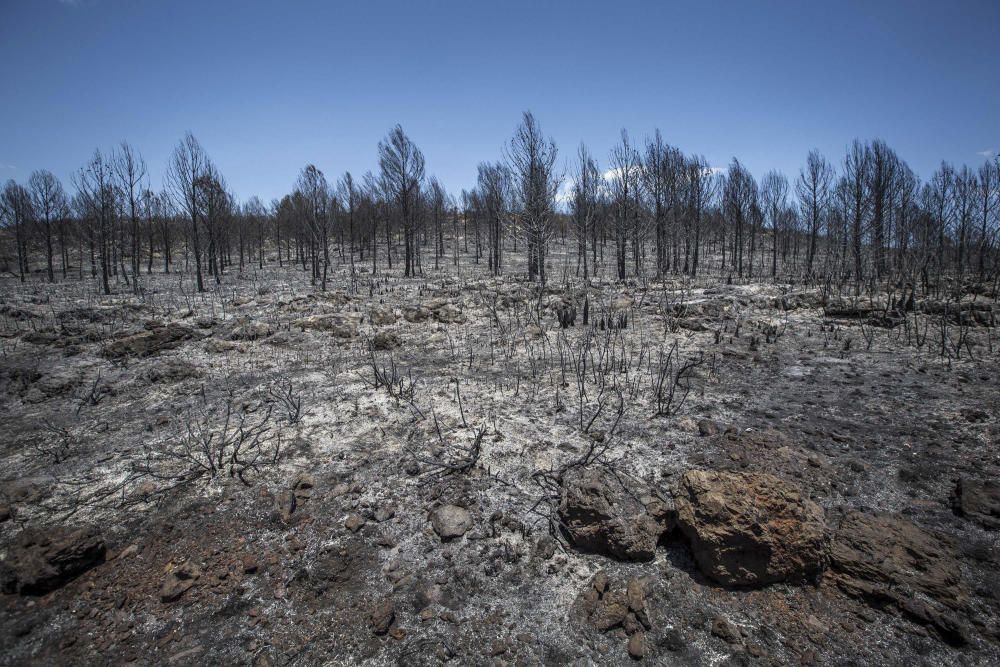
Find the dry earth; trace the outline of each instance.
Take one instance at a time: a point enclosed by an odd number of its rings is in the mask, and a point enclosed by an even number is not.
[[[711,281],[537,288],[514,279],[494,280],[463,267],[463,274],[415,279],[338,273],[325,294],[288,267],[226,278],[208,294],[196,295],[175,276],[152,276],[141,295],[94,296],[91,285],[0,284],[0,555],[2,664],[524,664],[995,664],[1000,657],[1000,449],[1000,380],[991,302],[977,299],[978,320],[937,316],[930,301],[893,323],[800,285],[719,285]],[[950,354],[965,335],[958,359],[941,356],[942,321]]]

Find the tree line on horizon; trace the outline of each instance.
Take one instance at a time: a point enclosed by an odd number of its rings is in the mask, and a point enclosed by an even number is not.
[[[303,167],[290,193],[265,205],[256,195],[239,202],[203,146],[188,132],[170,156],[161,189],[154,191],[142,155],[127,142],[108,152],[97,151],[71,178],[72,193],[48,170],[34,171],[25,185],[9,179],[0,193],[0,270],[26,282],[36,264],[47,280],[91,277],[106,295],[119,282],[136,291],[153,271],[192,273],[198,292],[228,271],[290,264],[308,272],[312,283],[325,291],[331,265],[349,266],[351,272],[401,269],[406,278],[460,263],[462,255],[497,277],[514,269],[508,253],[522,248],[527,279],[547,283],[554,264],[549,252],[557,242],[563,250],[562,279],[602,277],[624,280],[711,273],[729,281],[778,280],[874,287],[893,281],[936,293],[973,282],[995,288],[1000,272],[1000,156],[975,167],[943,164],[923,182],[884,141],[852,142],[839,164],[812,150],[794,181],[774,170],[756,179],[736,157],[724,170],[712,169],[703,156],[688,154],[665,142],[659,130],[639,145],[624,130],[603,166],[581,142],[568,175],[557,169],[558,148],[528,111],[497,159],[479,164],[476,187],[453,194],[427,172],[423,154],[398,124],[378,144],[378,169],[357,179],[347,171],[332,184],[313,163]]]

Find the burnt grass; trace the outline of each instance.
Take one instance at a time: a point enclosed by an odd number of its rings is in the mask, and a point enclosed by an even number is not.
[[[105,560],[45,596],[0,596],[0,661],[4,664],[628,664],[624,631],[600,632],[573,614],[574,600],[600,570],[617,583],[636,576],[644,583],[649,621],[643,663],[655,664],[990,664],[1000,659],[1000,534],[954,512],[951,496],[958,478],[995,481],[1000,477],[1000,381],[995,328],[970,326],[967,347],[941,355],[940,324],[932,315],[909,315],[928,335],[920,346],[909,322],[891,328],[824,314],[825,296],[815,287],[776,284],[726,285],[710,278],[623,285],[598,281],[538,287],[465,267],[411,279],[337,271],[325,294],[287,266],[227,276],[204,295],[191,292],[190,277],[144,276],[144,292],[98,296],[90,283],[0,282],[0,542],[6,551],[23,528],[97,525],[108,547]],[[574,550],[554,526],[551,500],[535,475],[582,457],[597,441],[609,466],[666,493],[684,471],[694,468],[766,472],[793,482],[824,509],[830,527],[849,509],[892,513],[951,539],[961,570],[967,640],[959,646],[897,610],[850,597],[829,580],[746,589],[725,588],[703,577],[677,531],[663,536],[653,562],[623,562]],[[191,434],[223,432],[227,405],[231,419],[262,427],[238,459],[208,470]],[[702,360],[685,375],[667,414],[656,415],[655,372],[674,343],[678,360]],[[429,513],[445,503],[469,509],[474,524],[463,537],[443,542],[430,526]],[[185,567],[197,574],[176,599],[164,601],[164,587],[175,570]],[[372,611],[388,602],[394,614],[386,632],[373,626]],[[711,630],[720,616],[740,631],[728,640]],[[592,352],[581,381],[571,360],[586,348]],[[559,328],[559,311],[576,307],[575,326]],[[946,343],[963,332],[951,323]],[[585,295],[590,322],[581,322]],[[300,410],[280,398],[283,388]]]

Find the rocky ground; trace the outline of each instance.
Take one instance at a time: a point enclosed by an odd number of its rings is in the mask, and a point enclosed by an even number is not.
[[[150,276],[140,294],[95,295],[92,284],[0,284],[0,586],[0,661],[4,664],[690,664],[993,664],[1000,659],[1000,380],[995,326],[1000,309],[982,295],[959,307],[933,300],[849,299],[794,285],[728,285],[716,280],[551,285],[542,291],[512,278],[492,279],[468,267],[416,279],[338,272],[326,294],[288,267],[230,276],[201,296],[177,276]]]

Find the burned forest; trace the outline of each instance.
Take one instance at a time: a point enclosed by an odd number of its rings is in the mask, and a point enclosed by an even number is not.
[[[653,135],[641,143],[624,134],[603,165],[581,146],[568,173],[559,172],[556,146],[527,112],[510,141],[479,167],[477,187],[454,195],[429,173],[422,152],[398,125],[377,144],[379,171],[332,180],[309,164],[280,201],[237,200],[206,150],[190,133],[175,146],[161,191],[153,191],[141,153],[129,144],[94,153],[65,187],[45,170],[3,188],[4,272],[0,302],[2,416],[3,654],[9,664],[108,662],[218,664],[419,663],[494,664],[623,663],[633,660],[739,664],[838,663],[990,662],[998,658],[998,349],[998,161],[958,169],[944,163],[925,183],[883,142],[853,143],[841,162],[811,152],[794,183],[775,171],[758,180],[735,159],[723,173]]]
[[[231,3],[13,0],[0,9],[5,86],[0,122],[0,665],[226,665],[739,666],[1000,664],[1000,162],[997,90],[996,3],[808,3],[604,6],[552,3]]]

